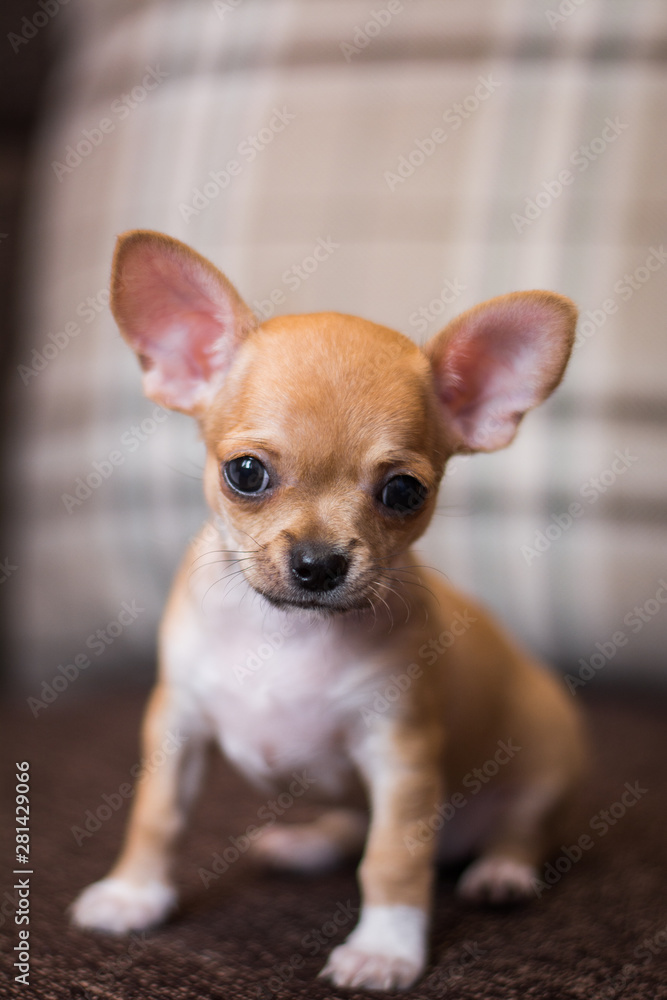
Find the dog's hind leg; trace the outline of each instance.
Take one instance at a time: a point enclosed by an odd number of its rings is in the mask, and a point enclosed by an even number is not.
[[[532,897],[539,864],[544,862],[557,839],[565,828],[567,810],[571,797],[570,784],[563,779],[553,779],[527,784],[510,797],[503,815],[485,839],[482,854],[462,873],[457,886],[458,895],[470,901],[483,903],[504,904]]]
[[[331,809],[309,823],[284,823],[270,826],[252,846],[252,856],[260,863],[273,868],[303,872],[314,872],[329,869],[349,859],[357,859],[362,853],[368,826],[368,817],[363,811],[350,809]]]

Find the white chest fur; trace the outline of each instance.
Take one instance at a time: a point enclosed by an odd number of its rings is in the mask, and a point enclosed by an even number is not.
[[[207,730],[217,739],[227,757],[256,783],[268,788],[306,770],[313,793],[331,798],[343,793],[351,778],[350,743],[364,726],[361,710],[381,682],[377,657],[368,655],[368,623],[355,622],[355,618],[327,619],[272,609],[245,584],[236,588],[234,600],[225,597],[202,600],[204,580],[192,588],[187,601],[180,604],[178,619],[169,618],[162,635],[168,680],[188,695]]]

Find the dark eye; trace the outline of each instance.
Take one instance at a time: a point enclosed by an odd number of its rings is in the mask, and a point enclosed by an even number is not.
[[[408,475],[398,475],[389,480],[383,488],[380,495],[381,502],[388,508],[394,512],[403,515],[415,512],[423,506],[427,496],[427,490],[416,478]]]
[[[224,465],[224,477],[232,489],[243,494],[256,494],[264,492],[269,485],[269,474],[260,460],[252,456],[242,456],[231,460]]]

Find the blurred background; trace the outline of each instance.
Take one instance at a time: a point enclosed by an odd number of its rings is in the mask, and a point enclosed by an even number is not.
[[[485,298],[516,289],[547,288],[572,296],[582,310],[577,345],[565,382],[551,401],[528,419],[508,452],[453,460],[442,489],[440,509],[421,547],[426,560],[484,600],[531,647],[571,677],[594,685],[667,685],[667,396],[667,9],[661,0],[219,0],[47,0],[12,2],[3,5],[0,192],[0,270],[3,306],[4,497],[0,584],[9,654],[4,660],[6,687],[23,697],[47,701],[66,689],[146,681],[154,669],[155,630],[171,578],[186,543],[206,516],[201,490],[202,452],[193,423],[176,414],[165,416],[141,395],[138,365],[111,321],[107,290],[114,238],[129,227],[159,229],[192,245],[224,271],[259,315],[327,310],[356,313],[425,341],[462,310]]]

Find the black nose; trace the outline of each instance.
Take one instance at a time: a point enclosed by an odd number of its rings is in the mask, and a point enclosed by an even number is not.
[[[290,565],[292,576],[301,588],[310,591],[326,592],[335,589],[345,578],[348,568],[348,560],[346,556],[321,544],[311,543],[299,543],[292,548],[290,558]]]

